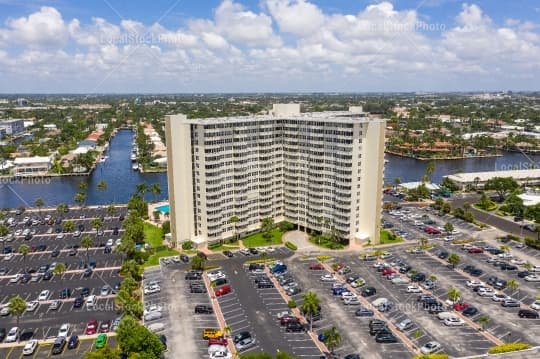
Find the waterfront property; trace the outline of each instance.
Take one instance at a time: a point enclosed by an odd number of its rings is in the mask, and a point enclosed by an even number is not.
[[[14,160],[15,172],[15,176],[40,176],[47,175],[52,165],[52,161],[50,157],[42,156],[36,156],[34,157],[19,157]]]
[[[511,177],[522,185],[536,185],[540,184],[540,169],[526,169],[522,170],[506,170],[498,171],[476,172],[461,173],[444,176],[457,184],[460,188],[465,189],[468,187],[477,188],[483,188],[487,181],[496,177]]]
[[[270,217],[277,223],[286,220],[296,224],[303,230],[327,231],[334,228],[344,240],[378,242],[379,238],[384,161],[385,120],[370,118],[357,107],[349,111],[301,113],[299,104],[275,105],[271,114],[245,117],[190,119],[183,115],[166,116],[166,130],[169,170],[168,174],[172,237],[176,241],[193,240],[214,243],[239,235],[244,236],[260,229],[262,219]],[[234,223],[229,220],[236,216],[239,220]]]

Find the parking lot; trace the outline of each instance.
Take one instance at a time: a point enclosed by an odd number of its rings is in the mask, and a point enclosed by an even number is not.
[[[48,339],[56,337],[60,326],[65,323],[70,324],[70,334],[84,335],[87,323],[91,320],[96,320],[99,324],[114,320],[117,316],[114,304],[114,288],[119,286],[120,279],[118,272],[121,265],[121,256],[113,251],[104,249],[109,238],[114,238],[115,243],[122,233],[120,216],[126,215],[126,207],[117,207],[115,215],[109,215],[105,208],[91,207],[92,208],[71,209],[66,213],[59,214],[55,210],[27,211],[19,215],[9,213],[6,218],[14,217],[16,223],[9,227],[12,234],[30,228],[35,234],[29,239],[19,236],[7,236],[2,243],[4,258],[10,250],[16,252],[21,244],[28,244],[34,251],[25,256],[16,253],[11,259],[0,258],[0,269],[4,275],[0,277],[0,308],[6,306],[11,298],[18,295],[28,302],[37,300],[41,292],[45,290],[50,291],[48,297],[41,300],[35,309],[27,311],[20,316],[20,331],[30,333],[34,339]],[[81,340],[81,346],[73,350],[65,350],[63,356],[77,358],[92,347],[94,340]],[[75,297],[97,295],[96,304],[90,308],[84,304],[77,309],[74,305]],[[0,317],[0,327],[8,330],[16,324],[16,318],[8,314]],[[80,247],[80,240],[85,234],[94,239],[94,246],[87,250]],[[23,348],[4,349],[0,357],[19,357]],[[35,358],[46,357],[50,352],[51,345],[45,344],[38,348]],[[104,224],[99,234],[91,227],[92,218],[102,218]],[[66,219],[74,220],[74,232],[61,233]],[[54,274],[52,269],[58,263],[65,263],[66,271],[61,274]],[[36,219],[44,219],[48,214],[59,221],[52,224],[38,223]],[[14,276],[25,274],[29,277],[14,282]],[[64,299],[60,292],[68,289],[70,293]],[[36,220],[26,225],[24,217]],[[57,308],[51,307],[52,301],[59,301]],[[46,272],[50,272],[51,278],[47,278]],[[84,273],[89,266],[92,270]],[[75,233],[80,228],[82,233]],[[54,249],[60,252],[53,253]]]
[[[57,357],[65,359],[80,359],[87,352],[95,349],[95,339],[81,339],[77,348],[73,349],[65,349],[61,355],[57,355]],[[23,358],[22,353],[23,345],[6,348],[0,348],[0,357],[4,359],[18,359]],[[31,358],[34,359],[43,359],[52,357],[51,356],[52,343],[46,343],[38,346],[34,354]],[[116,338],[113,336],[108,336],[108,342],[109,346],[114,347],[116,346]]]

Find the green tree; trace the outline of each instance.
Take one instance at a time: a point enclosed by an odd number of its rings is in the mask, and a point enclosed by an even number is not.
[[[26,259],[26,257],[30,251],[30,246],[26,244],[21,244],[18,249],[18,251],[23,257],[24,262]]]
[[[85,200],[86,202],[87,197],[86,193],[82,192],[77,192],[74,198],[74,201],[80,206],[84,206]]]
[[[483,331],[484,329],[485,331],[485,325],[486,325],[490,322],[490,318],[486,315],[483,315],[478,318],[478,322],[481,326]]]
[[[141,280],[142,271],[143,271],[141,266],[134,260],[130,259],[123,262],[121,268],[120,273],[125,277],[130,276],[137,281]]]
[[[451,287],[448,292],[447,295],[449,300],[453,301],[451,302],[457,302],[460,297],[460,293],[458,289],[454,287]]]
[[[10,232],[8,227],[3,224],[0,224],[0,238],[2,238],[3,252],[5,249],[6,237]]]
[[[323,332],[324,340],[325,345],[327,346],[331,353],[333,353],[336,347],[339,346],[342,340],[341,334],[340,334],[335,326],[332,326],[332,327],[328,329]]]
[[[84,248],[86,249],[86,258],[87,264],[89,261],[89,248],[91,248],[94,244],[94,242],[92,238],[88,235],[84,235],[81,239],[80,245]]]
[[[402,182],[401,178],[399,177],[395,177],[393,181],[394,185],[394,188],[397,188]]]
[[[448,258],[448,262],[455,268],[460,263],[461,259],[459,255],[455,253],[451,253]]]
[[[505,253],[508,253],[510,251],[510,247],[507,245],[501,245],[500,248],[501,251]]]
[[[235,215],[232,215],[229,220],[233,225],[235,241],[239,241],[238,240],[237,223],[239,222],[239,217]]]
[[[86,191],[88,188],[88,183],[84,181],[81,181],[78,186],[79,190],[82,191]]]
[[[146,182],[142,182],[138,184],[137,183],[136,189],[136,193],[140,195],[144,196],[144,194],[148,192],[149,188],[147,183]]]
[[[447,222],[446,224],[445,222],[444,229],[447,233],[451,233],[454,229],[454,227],[452,223],[451,222]]]
[[[501,202],[503,201],[508,193],[513,191],[519,188],[519,184],[511,177],[494,177],[494,178],[487,180],[484,187],[487,190],[494,190],[498,195]]]
[[[56,212],[61,216],[68,210],[69,210],[69,207],[64,203],[60,203],[56,208]]]
[[[34,203],[35,207],[39,208],[38,209],[38,212],[41,218],[41,208],[45,206],[45,204],[44,200],[40,197],[41,198],[37,198]]]
[[[296,359],[293,356],[285,352],[281,352],[281,351],[276,354],[276,359]]]
[[[104,180],[100,180],[97,185],[96,187],[98,191],[99,191],[103,192],[107,190],[107,184]]]
[[[431,177],[433,173],[435,170],[435,162],[433,161],[431,161],[427,164],[426,169],[426,175],[428,179],[429,182],[431,182]]]
[[[128,315],[127,315],[122,318],[117,331],[117,338],[120,349],[129,356],[134,353],[140,353],[143,357],[146,355],[151,358],[160,358],[165,349],[157,335],[151,332],[145,327],[140,324],[136,319]]]
[[[108,216],[113,217],[117,212],[117,211],[116,207],[112,204],[107,207],[106,211],[108,215]]]
[[[192,269],[197,270],[203,270],[205,266],[205,259],[201,256],[197,255],[193,257],[191,261],[191,265]]]
[[[121,357],[121,352],[119,348],[112,348],[108,345],[107,344],[104,348],[94,351],[88,351],[84,353],[83,359],[117,359]]]
[[[519,287],[519,282],[514,278],[512,278],[507,281],[507,287],[511,289],[514,293],[515,292],[517,291]]]
[[[261,230],[263,233],[263,237],[269,240],[272,236],[272,231],[274,228],[274,222],[273,218],[269,217],[268,217],[261,219]]]
[[[16,326],[19,327],[20,320],[20,316],[25,312],[27,307],[27,303],[21,296],[17,295],[16,296],[11,298],[8,303],[8,308],[11,314],[16,316]]]
[[[55,267],[53,271],[54,274],[60,276],[66,272],[67,268],[65,264],[61,262],[58,262]]]
[[[75,228],[75,222],[72,220],[66,220],[68,221],[64,221],[63,227],[66,232],[72,232]]]
[[[93,227],[96,231],[97,232],[102,228],[104,224],[102,219],[100,218],[95,218],[93,219],[92,219],[91,223],[92,229]]]
[[[310,331],[314,330],[313,329],[313,322],[312,318],[319,313],[320,304],[320,300],[314,292],[310,291],[303,295],[304,302],[301,307],[301,310],[304,315],[308,316],[309,320],[310,327]]]
[[[254,352],[250,353],[242,354],[238,357],[241,359],[272,359],[272,355],[268,353],[264,352],[260,353],[255,353]]]
[[[420,248],[424,248],[426,247],[428,243],[428,239],[424,237],[420,237],[418,240],[418,245]]]
[[[154,202],[158,202],[157,201],[158,196],[161,194],[161,187],[159,183],[153,183],[150,189],[150,190],[154,197]]]

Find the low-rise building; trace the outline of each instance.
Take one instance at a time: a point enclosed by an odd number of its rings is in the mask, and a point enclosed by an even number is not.
[[[46,175],[50,169],[52,165],[52,161],[50,157],[40,156],[35,156],[33,157],[19,157],[14,160],[15,171],[15,175],[20,176],[33,176]]]
[[[24,132],[24,120],[22,119],[9,119],[7,120],[1,120],[0,123],[0,129],[4,129],[6,134],[6,135],[10,135],[12,136],[17,135]]]

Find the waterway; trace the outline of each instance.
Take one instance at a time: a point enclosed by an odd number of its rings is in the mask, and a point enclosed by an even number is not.
[[[130,156],[132,148],[133,133],[129,130],[121,130],[111,141],[108,151],[105,155],[109,156],[106,162],[98,164],[95,170],[90,176],[71,177],[52,177],[29,179],[0,179],[0,208],[14,208],[20,206],[32,206],[37,197],[43,198],[47,206],[55,206],[60,203],[74,204],[74,196],[79,190],[80,183],[85,181],[88,185],[87,196],[87,205],[93,205],[115,203],[126,203],[135,190],[138,183],[145,182],[150,186],[154,183],[160,184],[162,192],[156,199],[164,199],[168,198],[166,173],[142,173],[132,170]],[[474,158],[459,160],[446,160],[436,161],[435,171],[432,176],[433,182],[440,182],[443,176],[460,172],[469,172],[532,168],[532,163],[540,165],[540,155],[532,155],[526,156],[520,153],[504,153],[503,157],[483,158]],[[415,159],[386,155],[388,162],[385,167],[385,182],[392,183],[397,176],[404,182],[420,180],[425,173],[428,161],[419,161]],[[102,179],[107,185],[107,189],[103,191],[97,190],[97,185]],[[147,194],[146,199],[154,200],[153,194]]]

